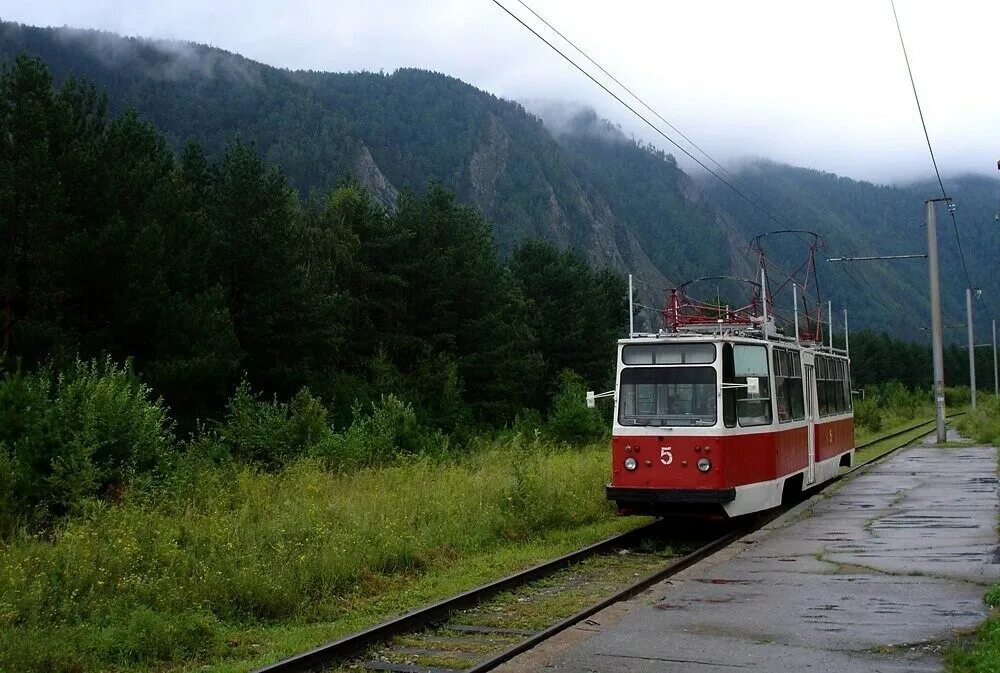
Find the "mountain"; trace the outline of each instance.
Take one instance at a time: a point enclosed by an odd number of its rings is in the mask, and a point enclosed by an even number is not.
[[[520,105],[488,95],[454,78],[417,70],[401,70],[392,74],[291,72],[256,63],[237,55],[202,45],[124,38],[100,31],[38,28],[0,23],[0,59],[9,60],[21,52],[44,59],[58,82],[70,76],[88,79],[107,92],[113,113],[128,105],[163,131],[175,149],[196,138],[210,155],[217,155],[238,136],[255,143],[268,161],[279,164],[302,194],[333,186],[348,173],[357,177],[388,207],[402,188],[423,192],[431,180],[440,182],[479,208],[493,224],[499,249],[506,254],[522,239],[537,237],[582,251],[594,265],[610,265],[620,270],[634,269],[662,283],[664,278],[645,253],[646,247],[611,213],[605,201],[575,174],[567,157],[539,119],[527,113]]]
[[[818,258],[919,254],[927,252],[924,200],[941,196],[937,182],[921,182],[899,186],[877,185],[828,173],[758,160],[745,166],[736,174],[741,183],[785,223],[822,234],[827,245]],[[956,227],[943,203],[937,206],[937,220],[944,324],[950,328],[945,339],[956,342],[964,339],[966,278],[961,261],[963,253],[972,283],[983,290],[983,303],[977,303],[977,333],[986,341],[991,330],[983,307],[1000,311],[1000,280],[996,273],[996,261],[1000,248],[1000,222],[996,221],[999,186],[996,180],[978,176],[963,176],[946,180],[946,186],[956,205]],[[876,327],[923,340],[928,334],[921,328],[929,324],[927,264],[923,258],[891,261],[819,262],[823,293],[837,306],[850,308],[855,326]],[[721,185],[705,182],[705,190],[712,199],[732,215],[744,237],[749,238],[775,227],[765,215]],[[790,256],[790,250],[778,248],[779,256]],[[960,233],[962,250],[960,254],[956,229]]]
[[[546,109],[529,110],[445,75],[410,68],[387,73],[335,73],[280,70],[213,47],[182,42],[144,40],[89,30],[38,28],[0,22],[0,59],[8,61],[21,52],[44,59],[58,82],[72,76],[88,79],[107,92],[112,112],[129,106],[154,123],[177,151],[194,138],[214,157],[238,136],[256,144],[267,160],[280,165],[303,196],[353,175],[388,209],[402,189],[421,193],[435,180],[478,208],[492,224],[498,248],[505,255],[527,238],[541,238],[582,252],[591,264],[637,274],[640,302],[659,305],[664,287],[692,278],[722,274],[746,276],[754,272],[746,241],[776,225],[722,186],[689,177],[669,154],[632,140],[589,110],[578,110],[556,124]],[[743,166],[736,177],[789,226],[817,231],[827,239],[829,254],[871,249],[880,253],[922,251],[922,199],[933,192],[927,185],[879,186],[824,173],[761,161]],[[821,261],[820,276],[824,295],[853,312],[852,327],[871,326],[922,339],[927,310],[925,264],[917,260],[841,267]],[[972,277],[988,295],[1000,296],[1000,280],[989,274],[991,260],[1000,249],[994,223],[996,183],[981,177],[951,181]],[[955,271],[954,235],[943,212],[940,221],[947,323],[959,322],[964,312],[963,279]],[[803,248],[794,241],[774,247],[775,260],[785,267],[801,262]]]

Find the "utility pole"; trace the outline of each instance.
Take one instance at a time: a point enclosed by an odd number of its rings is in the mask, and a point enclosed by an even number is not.
[[[633,337],[635,333],[634,326],[633,290],[633,276],[630,272],[628,276],[628,288],[629,332],[629,338]]]
[[[931,310],[932,340],[935,414],[936,418],[936,439],[938,443],[946,442],[943,347],[938,248],[936,229],[936,201],[944,199],[929,199],[925,201],[928,248],[929,282]]]
[[[832,305],[832,301],[828,301],[828,314],[829,336],[829,345],[831,352],[833,349],[833,322]]]
[[[943,444],[946,440],[943,345],[938,245],[936,227],[936,202],[941,201],[950,202],[950,198],[925,199],[927,237],[930,299],[933,364],[934,396],[936,428],[936,441]],[[859,257],[845,257],[833,258],[826,260],[832,262],[844,262],[909,259],[920,258],[924,256],[920,254],[909,254],[905,255],[886,255]],[[971,336],[971,307],[968,321]]]
[[[976,381],[974,342],[973,313],[972,302],[972,288],[966,288],[967,325],[969,350],[969,376],[971,396],[971,407],[974,411],[977,407]]]
[[[848,311],[845,307],[843,310],[844,319],[845,341],[845,352],[848,358],[850,358],[849,336],[848,317]]]
[[[794,312],[795,334],[795,341],[797,345],[799,342],[799,325],[798,302],[797,283],[793,282],[793,296]]]
[[[763,337],[765,341],[769,341],[768,328],[768,308],[767,293],[766,272],[763,264],[761,264],[761,291],[763,318],[762,327]]]
[[[996,319],[993,319],[992,324],[993,346],[993,366],[995,395],[1000,397],[1000,380],[998,380],[998,369],[997,348],[996,325]]]

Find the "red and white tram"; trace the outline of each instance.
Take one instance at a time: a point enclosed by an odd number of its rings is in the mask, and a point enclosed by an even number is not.
[[[624,339],[619,342],[612,449],[612,480],[606,492],[623,514],[660,514],[681,511],[714,511],[731,517],[776,507],[786,495],[813,487],[836,476],[841,466],[853,464],[854,435],[848,358],[829,349],[730,334],[718,336],[679,333]]]
[[[713,513],[733,517],[779,506],[783,500],[835,477],[841,468],[854,462],[854,433],[848,353],[823,339],[821,314],[799,334],[797,304],[793,335],[781,334],[767,310],[766,274],[762,273],[751,305],[734,311],[687,300],[678,289],[672,292],[663,316],[667,329],[654,334],[632,336],[618,342],[612,449],[612,479],[605,492],[623,514]]]

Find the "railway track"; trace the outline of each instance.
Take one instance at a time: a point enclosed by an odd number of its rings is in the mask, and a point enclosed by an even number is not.
[[[658,520],[482,586],[404,614],[370,628],[259,669],[254,673],[298,673],[306,671],[366,670],[405,673],[481,673],[489,671],[612,604],[626,600],[716,552],[783,513],[786,507],[748,521],[718,522],[707,527],[704,521]],[[917,439],[910,437],[803,496],[807,499],[856,470],[881,460]],[[916,424],[858,445],[858,450],[910,434],[933,424],[933,420]]]

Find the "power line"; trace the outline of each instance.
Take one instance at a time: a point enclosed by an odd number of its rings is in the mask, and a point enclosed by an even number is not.
[[[740,181],[708,153],[660,114],[643,99],[601,65],[573,41],[522,0],[516,0],[525,9],[568,44],[607,77],[716,166],[719,170],[732,178],[733,182],[728,181],[668,135],[650,120],[582,66],[498,0],[492,0],[497,6],[628,110],[659,135],[736,194],[778,225],[786,226],[758,201],[732,183]],[[942,195],[949,200],[938,167],[920,103],[894,2],[890,0],[908,72],[925,138]],[[969,287],[973,287],[962,247],[954,210],[951,206],[949,210],[964,271]],[[986,301],[980,298],[984,305]]]
[[[887,315],[894,312],[882,298],[874,294],[869,285],[860,281],[851,274],[848,270],[848,265],[839,265],[846,277],[859,287],[862,293],[868,296],[868,298],[878,305],[880,305]]]
[[[742,198],[778,225],[784,227],[783,223],[757,201],[728,181],[668,135],[635,108],[619,96],[582,66],[561,50],[498,0],[491,0],[500,8],[589,79],[645,123],[655,132]]]
[[[910,82],[927,146],[937,180],[943,197],[948,203],[948,211],[951,219],[962,266],[967,282],[967,287],[972,288],[974,287],[969,273],[957,223],[954,204],[946,191],[938,166],[924,116],[903,36],[899,19],[894,0],[890,0],[893,15]],[[988,314],[993,315],[981,294],[979,298]]]
[[[783,223],[757,200],[749,197],[745,192],[749,190],[719,162],[679,129],[667,120],[640,96],[611,73],[593,58],[580,46],[532,8],[523,0],[516,0],[519,4],[588,61],[602,73],[664,124],[676,133],[742,188],[737,188],[699,160],[601,82],[519,17],[497,0],[492,1],[540,40],[634,114],[660,135],[771,220],[783,227]],[[797,237],[805,243],[804,239],[796,233]]]
[[[916,103],[926,142],[935,172],[943,197],[948,198],[946,192],[938,167],[924,117],[908,56],[894,0],[890,0],[894,18],[911,85]]]
[[[602,73],[664,124],[676,133],[728,176],[744,190],[739,189],[716,173],[674,140],[585,69],[510,10],[497,0],[492,1],[555,52],[630,111],[661,136],[762,213],[769,219],[783,227],[787,227],[776,216],[755,199],[749,197],[743,190],[749,191],[740,181],[706,151],[660,114],[648,103],[606,69],[577,44],[532,8],[523,0],[516,0],[519,4],[586,59]]]
[[[719,170],[727,175],[735,182],[740,183],[740,180],[729,171],[718,161],[694,141],[661,115],[649,104],[631,89],[612,74],[593,58],[583,49],[522,0],[517,0],[517,2],[573,48],[612,81],[636,100],[645,108],[715,165]]]
[[[633,275],[633,281],[640,284],[644,285],[652,289],[661,291],[667,293],[671,292],[675,288],[671,288],[647,281],[636,275]]]

